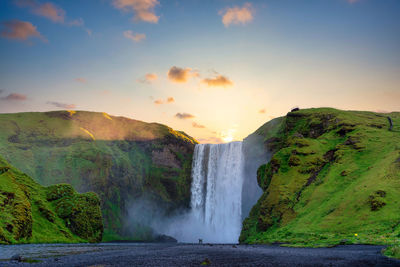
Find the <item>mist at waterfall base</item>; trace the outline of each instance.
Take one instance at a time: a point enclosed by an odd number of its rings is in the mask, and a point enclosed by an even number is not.
[[[166,234],[174,237],[180,242],[196,243],[200,238],[206,243],[237,243],[244,218],[248,216],[250,210],[260,197],[262,192],[257,183],[257,170],[259,166],[266,163],[269,159],[269,155],[264,147],[262,137],[255,135],[251,135],[242,142],[233,142],[225,144],[202,144],[196,145],[193,158],[192,172],[191,203],[191,211],[169,219],[164,229],[160,229]]]

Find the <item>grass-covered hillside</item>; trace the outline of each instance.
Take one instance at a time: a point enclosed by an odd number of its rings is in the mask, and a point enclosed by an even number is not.
[[[99,198],[93,193],[78,194],[70,185],[65,184],[53,185],[48,187],[44,187],[40,185],[31,178],[10,165],[6,161],[0,157],[0,244],[31,243],[81,242],[98,242],[102,239],[103,229]]]
[[[264,192],[244,223],[240,239],[241,243],[267,243],[280,242],[304,246],[328,246],[342,243],[387,244],[399,244],[400,240],[400,112],[395,112],[387,114],[355,111],[343,111],[327,108],[301,110],[288,113],[286,117],[278,118],[261,127],[257,132],[265,136],[265,142],[274,153],[270,162],[258,168],[258,182]],[[389,116],[393,126],[390,130]]]
[[[130,208],[136,200],[144,198],[170,213],[177,208],[188,207],[190,201],[191,163],[195,140],[183,133],[157,123],[146,123],[121,117],[111,116],[105,113],[99,113],[79,111],[55,111],[57,112],[0,114],[0,154],[13,165],[29,175],[42,185],[50,185],[60,183],[69,183],[80,192],[95,191],[100,197],[105,228],[104,240],[128,238],[147,239],[151,233],[133,222],[135,218],[127,218]]]

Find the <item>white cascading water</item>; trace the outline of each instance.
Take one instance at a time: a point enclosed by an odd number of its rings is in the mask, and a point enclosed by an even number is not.
[[[242,219],[242,189],[244,177],[244,160],[242,148],[242,142],[233,142],[225,144],[200,144],[195,146],[192,170],[191,203],[191,212],[184,217],[185,225],[173,234],[182,242],[197,242],[201,238],[203,242],[218,243],[237,243],[241,229]]]

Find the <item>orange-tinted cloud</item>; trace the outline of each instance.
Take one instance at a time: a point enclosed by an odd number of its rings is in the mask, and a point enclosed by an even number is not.
[[[113,4],[115,8],[128,12],[131,11],[134,13],[134,18],[132,18],[136,21],[142,21],[152,23],[157,23],[160,17],[156,15],[154,10],[156,6],[160,4],[158,0],[113,0]]]
[[[186,113],[177,113],[175,116],[176,118],[181,119],[190,119],[195,117],[194,115]]]
[[[145,75],[145,79],[148,81],[154,81],[158,79],[158,78],[157,74],[153,73],[149,73]]]
[[[212,87],[228,87],[233,85],[233,82],[226,77],[222,75],[217,75],[216,77],[212,78],[207,78],[202,80],[203,83],[207,84],[207,86]]]
[[[192,125],[194,128],[206,128],[204,125],[198,124],[195,122],[193,122]]]
[[[263,114],[264,114],[266,113],[266,109],[261,109],[261,111],[260,109],[258,113]]]
[[[79,77],[74,80],[81,83],[85,83],[88,81],[86,79],[82,77]]]
[[[197,71],[194,71],[190,68],[182,68],[174,66],[170,68],[170,69],[168,72],[168,77],[172,82],[179,83],[186,83],[192,77],[198,77],[199,75]]]
[[[8,96],[0,98],[1,100],[12,101],[23,101],[27,100],[27,96],[23,94],[16,93],[12,93],[8,95]]]
[[[133,41],[136,42],[136,43],[146,39],[146,35],[145,34],[135,33],[133,31],[129,30],[123,32],[124,37]]]
[[[25,8],[29,8],[32,13],[39,16],[44,17],[56,23],[60,23],[65,25],[72,26],[80,27],[87,32],[90,37],[92,33],[92,31],[84,26],[84,21],[82,18],[72,20],[67,22],[66,16],[66,12],[61,8],[57,6],[50,2],[42,3],[38,1],[34,0],[14,0],[14,2],[18,7]]]
[[[222,21],[225,26],[225,27],[229,27],[231,24],[236,25],[243,24],[243,25],[253,20],[253,9],[251,3],[246,3],[242,6],[244,7],[233,6],[235,7],[225,9],[219,12],[220,15],[222,15]]]
[[[1,31],[1,35],[3,38],[19,40],[20,41],[25,41],[29,39],[30,38],[38,38],[42,40],[43,42],[47,42],[47,39],[43,37],[37,29],[32,23],[23,21],[16,20],[12,20],[10,21],[6,21],[2,23],[3,26],[3,30]]]
[[[75,109],[76,107],[76,105],[74,104],[69,104],[58,102],[52,101],[48,101],[47,104],[52,105],[58,108],[69,109]]]
[[[142,83],[152,83],[150,82],[154,81],[158,79],[158,75],[154,73],[148,73],[143,77],[145,78],[138,79],[137,82]]]
[[[161,99],[158,99],[154,101],[154,104],[159,105],[164,104],[168,104],[176,102],[174,101],[176,100],[172,97],[168,97],[165,101]]]
[[[41,16],[51,20],[52,21],[58,23],[64,23],[65,17],[65,12],[63,9],[56,6],[52,3],[48,2],[42,4],[34,0],[15,0],[16,5],[20,7],[27,7],[31,9],[31,12],[39,16]]]
[[[53,21],[54,22],[60,23],[64,23],[65,15],[65,11],[62,9],[55,6],[54,4],[50,3],[46,3],[39,5],[33,9],[33,13],[37,15],[45,17]]]

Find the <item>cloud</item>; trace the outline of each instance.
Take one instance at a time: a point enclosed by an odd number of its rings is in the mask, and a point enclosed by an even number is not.
[[[153,73],[148,73],[142,78],[137,80],[137,82],[142,83],[146,83],[150,84],[153,81],[157,80],[158,78],[157,74]]]
[[[190,119],[195,117],[196,116],[186,113],[177,113],[175,116],[176,118],[181,119]]]
[[[34,8],[33,11],[34,14],[45,17],[53,21],[54,22],[60,23],[64,23],[65,15],[65,11],[62,9],[57,7],[53,4],[49,2],[47,3],[41,4]]]
[[[198,124],[195,122],[193,122],[192,125],[194,128],[206,128],[204,125]]]
[[[12,20],[10,21],[6,21],[2,23],[3,27],[3,29],[1,32],[1,36],[4,38],[17,40],[21,41],[25,41],[29,39],[30,38],[38,38],[42,40],[43,42],[47,42],[47,39],[43,37],[39,31],[37,29],[32,23],[23,21],[16,20]]]
[[[170,69],[168,72],[168,77],[172,82],[179,83],[185,83],[192,77],[198,77],[199,75],[197,71],[194,71],[190,68],[182,68],[174,66],[170,68]]]
[[[159,105],[164,104],[168,104],[176,102],[174,101],[176,100],[172,97],[168,97],[165,101],[161,99],[156,99],[154,102],[154,104]]]
[[[1,95],[4,91],[5,90],[1,90],[0,88],[0,93]]]
[[[113,4],[115,8],[119,9],[126,12],[132,11],[134,14],[134,18],[132,18],[136,21],[142,21],[152,23],[157,23],[160,17],[156,15],[154,10],[156,6],[160,4],[158,0],[113,0]]]
[[[158,79],[158,78],[157,74],[151,73],[149,73],[145,75],[145,79],[148,81],[154,81]]]
[[[0,98],[1,100],[12,101],[23,101],[27,100],[27,96],[23,94],[16,93],[12,93],[8,95],[8,96]]]
[[[150,83],[157,80],[158,78],[157,74],[153,73],[147,73],[143,78],[135,80],[138,82],[141,83]]]
[[[58,108],[69,109],[75,109],[76,107],[76,105],[74,104],[68,104],[59,102],[49,101],[48,100],[47,104],[52,105]]]
[[[258,113],[263,114],[264,114],[266,113],[266,109],[261,109],[261,111],[260,109]]]
[[[44,17],[51,20],[52,21],[58,23],[64,23],[65,19],[65,12],[63,9],[56,6],[52,3],[48,2],[42,4],[34,0],[14,0],[15,4],[20,7],[26,7],[30,8],[31,12],[36,15]]]
[[[219,12],[220,15],[222,15],[222,23],[226,26],[224,27],[229,27],[231,24],[236,25],[243,24],[243,25],[253,20],[253,9],[251,3],[246,3],[241,7],[235,6],[231,8],[227,8]]]
[[[84,26],[85,24],[82,18],[72,20],[67,22],[66,16],[66,12],[61,8],[57,6],[50,2],[42,3],[38,1],[34,0],[14,0],[14,2],[18,7],[25,8],[30,8],[31,13],[48,19],[55,23],[64,24],[70,26],[82,27],[86,32],[91,37],[92,31]]]
[[[128,30],[123,32],[124,37],[131,40],[135,42],[139,42],[146,39],[146,35],[145,34],[135,33],[130,30]]]
[[[79,77],[74,80],[81,83],[85,83],[88,81],[86,79],[82,77]]]
[[[68,25],[73,26],[75,26],[79,27],[84,26],[84,20],[81,18],[77,19],[76,19],[69,22]]]
[[[207,84],[207,86],[212,87],[228,87],[233,85],[233,82],[226,77],[222,75],[217,75],[216,77],[212,78],[207,78],[202,80],[203,83]]]

